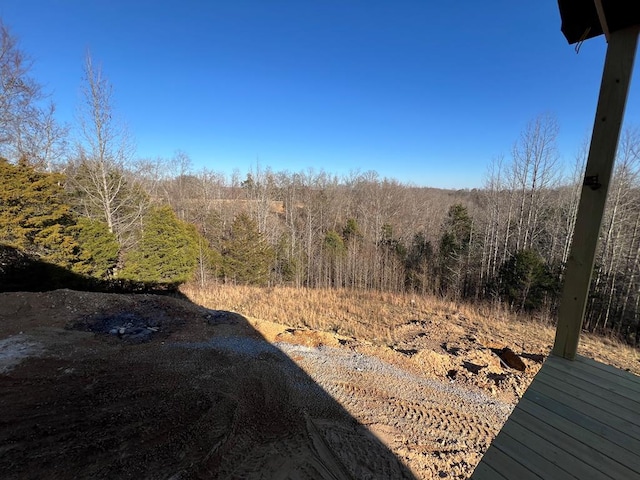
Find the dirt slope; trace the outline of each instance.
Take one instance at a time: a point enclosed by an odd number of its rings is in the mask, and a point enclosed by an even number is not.
[[[299,329],[225,312],[207,310],[184,300],[150,295],[102,294],[61,290],[44,293],[0,293],[0,479],[34,478],[265,479],[467,478],[542,361],[543,355],[525,357],[526,372],[506,368],[495,353],[498,347],[453,324],[443,343],[443,327],[422,319],[406,323],[399,331],[405,339],[392,349],[329,333]]]

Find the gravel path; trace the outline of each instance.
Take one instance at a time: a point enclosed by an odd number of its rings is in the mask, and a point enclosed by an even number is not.
[[[378,434],[392,450],[408,464],[419,478],[467,478],[512,410],[511,405],[498,401],[478,390],[470,390],[453,383],[422,377],[389,364],[377,358],[341,348],[321,347],[317,348],[277,343],[278,347],[297,363],[320,386],[329,393],[355,418]]]

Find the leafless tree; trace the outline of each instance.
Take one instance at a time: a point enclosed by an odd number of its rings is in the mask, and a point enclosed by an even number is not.
[[[77,157],[69,162],[68,174],[72,185],[78,193],[84,213],[91,217],[98,218],[105,222],[111,232],[116,234],[122,246],[125,250],[134,240],[133,233],[140,224],[140,220],[148,205],[149,197],[142,187],[142,183],[135,174],[136,166],[133,160],[133,146],[125,126],[116,119],[113,108],[113,89],[100,67],[95,65],[90,54],[87,54],[84,69],[85,76],[82,91],[82,102],[79,112],[80,139],[77,149]]]
[[[637,250],[638,246],[638,218],[640,211],[638,189],[640,189],[640,130],[632,128],[628,128],[623,131],[618,149],[617,159],[602,227],[592,286],[592,292],[587,319],[587,327],[594,329],[614,327],[620,328],[622,324],[622,313],[627,314],[629,305],[634,303],[634,296],[638,295],[634,287],[638,272]]]
[[[532,247],[536,242],[540,229],[540,214],[545,206],[545,202],[552,188],[556,186],[556,181],[558,173],[558,156],[556,144],[558,133],[558,127],[556,119],[552,115],[545,114],[537,117],[531,122],[527,126],[513,150],[513,162],[511,174],[518,189],[519,199],[516,233],[515,251]]]
[[[55,108],[52,102],[47,103],[47,98],[42,89],[41,85],[30,76],[32,63],[19,47],[16,39],[0,19],[0,156],[15,161],[21,160],[43,170],[49,170],[60,160],[66,149],[67,128],[59,125],[54,118]]]

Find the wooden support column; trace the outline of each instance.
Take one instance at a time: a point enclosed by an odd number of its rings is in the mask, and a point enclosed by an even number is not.
[[[639,30],[638,26],[614,32],[610,34],[591,142],[577,216],[571,249],[566,268],[559,312],[555,341],[552,354],[573,360],[576,354],[588,296],[598,238],[615,158],[637,46]]]

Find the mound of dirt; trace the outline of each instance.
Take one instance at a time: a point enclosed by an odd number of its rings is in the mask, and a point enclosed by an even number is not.
[[[177,298],[151,295],[106,294],[60,290],[49,293],[0,293],[0,478],[184,479],[209,478],[358,479],[467,478],[512,409],[512,405],[478,386],[485,380],[495,387],[523,374],[504,371],[489,348],[462,343],[447,346],[429,345],[428,326],[407,324],[405,342],[391,349],[326,332],[292,328],[263,320],[247,319],[233,312],[211,311]],[[463,367],[464,362],[479,365],[476,373]],[[500,382],[489,375],[506,375]]]

